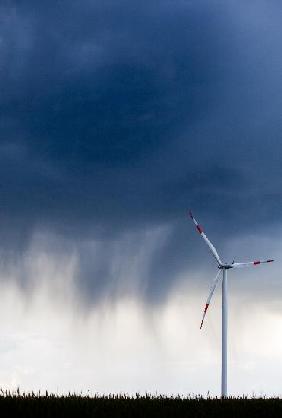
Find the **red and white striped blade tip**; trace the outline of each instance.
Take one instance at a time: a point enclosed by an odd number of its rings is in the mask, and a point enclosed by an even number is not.
[[[200,330],[202,328],[203,324],[207,311],[207,310],[209,306],[209,304],[206,304],[204,310],[204,312],[200,327]]]
[[[265,261],[263,261],[257,260],[253,262],[254,265],[258,265],[262,263],[267,263],[274,262],[274,259],[269,259]]]

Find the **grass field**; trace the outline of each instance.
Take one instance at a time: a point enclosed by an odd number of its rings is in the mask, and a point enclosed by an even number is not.
[[[93,397],[72,395],[66,396],[59,396],[46,394],[43,396],[32,394],[13,394],[1,392],[0,401],[0,416],[35,417],[71,417],[75,416],[84,417],[131,417],[135,418],[142,417],[197,417],[202,418],[207,417],[211,418],[216,417],[236,417],[240,418],[249,417],[282,417],[282,400],[277,398],[273,399],[255,398],[251,399],[243,398],[233,398],[222,400],[218,399],[188,398],[177,397],[153,396],[148,395],[144,396],[129,397],[124,395],[98,396]]]

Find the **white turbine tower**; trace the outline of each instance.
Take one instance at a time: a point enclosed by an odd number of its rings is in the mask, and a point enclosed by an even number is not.
[[[222,262],[218,254],[216,249],[207,237],[202,228],[198,223],[194,217],[190,210],[189,214],[193,221],[195,225],[197,230],[207,244],[217,262],[219,270],[212,284],[209,295],[207,299],[201,323],[200,328],[201,329],[211,300],[215,290],[222,277],[222,370],[221,389],[221,393],[222,397],[227,397],[227,313],[228,315],[227,306],[227,270],[234,268],[239,268],[243,267],[256,266],[260,264],[273,262],[273,259],[263,260],[258,260],[250,262],[240,263],[235,263],[234,261],[230,264]],[[220,274],[222,271],[222,275]]]

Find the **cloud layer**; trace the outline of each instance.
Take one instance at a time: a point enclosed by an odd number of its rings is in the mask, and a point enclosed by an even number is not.
[[[126,270],[132,258],[145,251],[150,231],[161,231],[156,249],[139,271],[148,287],[148,296],[166,294],[176,277],[195,264],[197,251],[192,247],[190,229],[186,226],[185,210],[192,206],[210,227],[211,236],[223,247],[226,242],[226,231],[235,236],[274,227],[280,224],[281,188],[281,91],[280,26],[281,7],[275,2],[250,4],[234,2],[179,1],[146,2],[126,1],[119,2],[61,1],[55,6],[30,2],[8,2],[1,6],[0,51],[3,59],[0,68],[1,86],[0,191],[1,199],[0,214],[3,254],[22,254],[28,247],[32,238],[37,232],[58,235],[66,245],[57,249],[63,253],[70,248],[79,253],[79,284],[93,298],[110,290],[117,276],[114,260],[119,257],[120,270]]]

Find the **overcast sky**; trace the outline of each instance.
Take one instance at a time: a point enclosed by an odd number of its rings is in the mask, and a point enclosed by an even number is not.
[[[282,61],[281,57],[282,7],[277,1],[183,1],[73,1],[39,2],[29,1],[3,1],[0,6],[0,110],[0,216],[1,316],[4,320],[2,344],[0,338],[0,386],[60,391],[154,391],[170,393],[218,393],[220,372],[220,291],[216,297],[204,330],[200,332],[198,327],[210,282],[216,274],[216,266],[187,216],[187,209],[192,208],[225,261],[247,261],[258,258],[276,258],[276,264],[230,274],[230,393],[279,394],[282,369],[282,317],[280,265],[282,222],[282,141]]]

